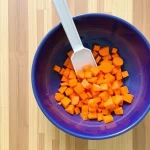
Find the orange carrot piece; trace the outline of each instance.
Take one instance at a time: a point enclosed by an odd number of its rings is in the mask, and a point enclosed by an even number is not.
[[[110,109],[114,107],[115,105],[112,98],[109,98],[108,100],[104,102],[104,106],[106,109]]]
[[[101,56],[105,56],[109,55],[109,47],[107,46],[104,47],[99,50],[99,53]]]
[[[132,103],[134,96],[131,94],[126,94],[123,96],[123,100],[128,103]]]
[[[81,109],[82,113],[87,113],[88,111],[88,105],[82,105]]]
[[[95,58],[98,54],[96,51],[93,51],[92,53]]]
[[[88,113],[81,113],[81,116],[84,121],[88,120]]]
[[[72,88],[68,88],[65,90],[65,94],[68,96],[72,94],[73,94],[73,89]]]
[[[67,86],[61,86],[58,90],[59,92],[63,94],[67,88]]]
[[[98,78],[99,77],[93,77],[89,79],[86,80],[91,83],[96,83]]]
[[[108,89],[108,85],[106,84],[102,84],[100,85],[101,91],[109,90]]]
[[[97,56],[96,60],[95,60],[97,64],[100,62],[101,58],[100,56]]]
[[[61,69],[58,65],[54,65],[53,70],[59,73]]]
[[[87,65],[83,67],[83,69],[84,71],[88,71],[92,68],[91,65]]]
[[[79,94],[80,98],[83,100],[87,99],[88,97],[88,96],[84,91],[80,93]]]
[[[71,70],[69,75],[69,79],[73,79],[76,78],[76,75],[74,71],[72,70]]]
[[[73,53],[73,51],[71,49],[67,54],[69,58],[70,58]]]
[[[87,99],[81,101],[86,105],[87,105],[89,100]]]
[[[86,74],[82,71],[78,71],[77,73],[77,77],[81,79],[84,79],[85,75]]]
[[[68,77],[70,73],[70,69],[68,68],[66,68],[63,74],[64,74],[65,77]]]
[[[67,68],[72,69],[74,69],[71,61],[70,61],[67,66]]]
[[[102,113],[98,113],[97,115],[97,119],[98,121],[102,121],[103,119],[103,114]]]
[[[74,110],[76,115],[80,114],[80,108],[79,107],[75,107],[75,109]]]
[[[128,71],[123,71],[122,73],[122,77],[125,78],[129,76],[129,75]]]
[[[109,88],[108,91],[110,95],[113,95],[113,91],[112,88]]]
[[[62,86],[68,86],[68,83],[67,82],[63,82],[59,84]]]
[[[123,84],[122,80],[118,80],[118,81],[120,88]]]
[[[121,72],[117,72],[116,74],[116,78],[117,80],[121,80],[122,79],[122,75]]]
[[[94,45],[93,50],[94,51],[99,51],[100,50],[100,46],[98,45]]]
[[[92,78],[92,72],[88,71],[86,71],[85,74],[85,78],[87,79]]]
[[[71,104],[73,105],[77,105],[79,101],[79,96],[73,95],[69,98],[71,98]]]
[[[101,86],[97,84],[93,84],[93,90],[96,91],[101,91]]]
[[[98,108],[97,111],[99,113],[103,112],[102,111],[102,108]]]
[[[74,114],[74,105],[70,105],[66,107],[65,111],[72,115]]]
[[[115,80],[112,85],[112,90],[116,90],[116,89],[120,88],[120,85],[118,81],[116,80]]]
[[[74,89],[74,91],[78,94],[79,94],[84,91],[84,86],[83,88],[82,84],[78,84]]]
[[[110,113],[111,112],[107,109],[103,109],[102,112],[103,115],[109,115]]]
[[[121,107],[117,108],[114,110],[114,112],[117,116],[118,115],[123,115],[123,108]]]
[[[75,106],[79,107],[82,107],[83,104],[82,101],[79,100],[78,104]]]
[[[63,75],[63,74],[65,70],[66,69],[62,68],[59,73],[61,74],[59,75]]]
[[[63,64],[66,68],[68,64],[69,64],[70,60],[71,59],[67,58],[64,63],[65,64]]]
[[[123,101],[123,96],[121,95],[117,95],[119,94],[115,95],[116,96],[112,97],[113,101],[116,105],[120,105]]]
[[[123,64],[123,59],[119,57],[115,57],[114,59],[113,57],[113,65],[118,66],[122,66]]]
[[[85,93],[87,94],[89,99],[93,98],[92,97],[91,93],[89,92]]]
[[[111,58],[111,55],[108,55],[101,58],[104,60],[111,60],[112,56]]]
[[[62,106],[65,108],[71,103],[71,101],[68,97],[64,97],[61,101]]]
[[[99,95],[99,91],[94,91],[93,88],[93,86],[90,90],[90,94],[94,97]]]
[[[89,112],[88,117],[90,119],[97,119],[97,113],[93,113]]]
[[[99,94],[99,95],[102,100],[105,101],[108,99],[109,95],[108,91],[104,91]]]
[[[65,96],[61,93],[55,93],[55,97],[56,101],[61,101]]]
[[[62,76],[61,81],[66,82],[68,82],[68,78],[64,76]]]
[[[115,90],[114,91],[115,94],[120,94],[121,92],[121,90],[119,89],[117,89]]]
[[[105,78],[107,81],[112,83],[113,81],[114,83],[115,77],[109,73],[107,73],[106,75],[105,73]]]
[[[98,107],[97,103],[98,103],[96,100],[92,99],[91,98],[88,102],[88,106],[93,108],[97,108]]]
[[[92,72],[93,76],[97,76],[99,74],[100,70],[100,68],[98,67],[93,67],[93,69],[92,67],[90,71]]]
[[[112,53],[115,54],[117,53],[118,49],[116,48],[112,48]]]
[[[89,108],[89,112],[94,113],[92,112],[96,113],[96,108],[90,107]]]
[[[70,87],[74,87],[77,86],[78,82],[76,78],[72,79],[69,80],[69,85]]]
[[[90,89],[91,87],[91,86],[87,80],[85,78],[81,83],[84,88],[86,89]]]
[[[110,73],[114,67],[113,67],[112,63],[111,65],[108,61],[103,61],[100,66],[99,66],[101,71],[105,73]]]
[[[124,95],[129,93],[128,87],[126,86],[124,86],[120,88],[121,94]]]
[[[109,123],[114,121],[114,120],[113,116],[109,114],[110,115],[103,116],[103,120],[105,124]]]
[[[116,53],[117,54],[112,54],[112,58],[118,57],[120,56]]]

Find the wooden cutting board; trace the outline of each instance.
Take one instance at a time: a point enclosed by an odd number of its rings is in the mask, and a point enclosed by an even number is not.
[[[50,0],[0,0],[0,150],[150,150],[150,112],[147,116],[136,128],[118,137],[112,139],[101,141],[90,141],[76,138],[66,134],[58,129],[47,120],[38,107],[33,95],[31,84],[31,68],[33,57],[37,48],[37,47],[41,40],[48,31],[59,22],[57,15]],[[147,38],[150,42],[150,0],[75,0],[67,0],[70,9],[73,16],[89,12],[102,12],[118,16],[128,21],[136,26]]]

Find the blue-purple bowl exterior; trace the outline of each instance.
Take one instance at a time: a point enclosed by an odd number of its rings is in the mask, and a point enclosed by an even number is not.
[[[67,53],[71,48],[65,33],[63,29],[61,24],[54,27],[44,38],[40,44],[35,55],[32,67],[32,85],[35,97],[40,108],[47,118],[56,126],[67,133],[80,138],[90,139],[94,140],[103,139],[114,137],[119,135],[131,129],[136,125],[143,119],[150,109],[150,46],[148,42],[141,32],[132,25],[125,21],[117,17],[110,15],[93,13],[95,14],[87,14],[74,17],[74,20],[84,46],[92,50],[93,44],[98,44],[102,47],[107,45],[111,48],[116,46],[119,50],[119,53],[124,60],[124,64],[123,69],[129,71],[130,77],[124,80],[124,84],[128,86],[130,93],[134,95],[135,97],[132,104],[124,104],[124,116],[114,116],[114,122],[107,124],[95,120],[91,121],[83,121],[80,116],[81,115],[75,116],[77,115],[72,116],[65,112],[63,106],[58,105],[54,97],[55,92],[57,91],[60,83],[61,76],[52,70],[55,63],[63,68],[63,63],[67,57]]]

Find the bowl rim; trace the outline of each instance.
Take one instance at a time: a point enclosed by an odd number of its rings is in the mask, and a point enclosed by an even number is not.
[[[61,23],[59,23],[50,30],[42,40],[37,49],[35,53],[31,70],[31,79],[33,92],[36,100],[39,106],[43,113],[47,118],[49,121],[53,123],[56,127],[69,134],[73,136],[75,136],[79,138],[87,139],[92,140],[99,140],[106,139],[118,136],[128,131],[134,127],[142,121],[146,115],[150,110],[150,103],[147,108],[139,118],[138,120],[137,120],[128,127],[120,131],[113,134],[112,134],[105,136],[100,136],[102,135],[97,136],[93,136],[78,134],[69,130],[65,128],[59,124],[50,116],[49,115],[47,111],[45,110],[40,101],[40,99],[36,90],[35,82],[36,82],[34,77],[36,61],[42,46],[44,43],[53,32],[54,32],[60,27]],[[127,25],[131,27],[143,40],[149,48],[150,50],[150,45],[148,41],[142,33],[134,26],[125,20],[113,15],[101,13],[85,13],[87,14],[83,14],[73,17],[74,20],[79,19],[83,17],[92,16],[99,16],[106,17],[110,19],[113,19],[122,22],[122,23]]]

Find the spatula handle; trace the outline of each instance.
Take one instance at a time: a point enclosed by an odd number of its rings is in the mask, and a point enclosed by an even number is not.
[[[67,36],[74,51],[75,52],[81,49],[83,49],[83,45],[80,38],[77,30],[73,20],[72,18],[66,2],[66,0],[52,0],[58,14],[64,29]]]

